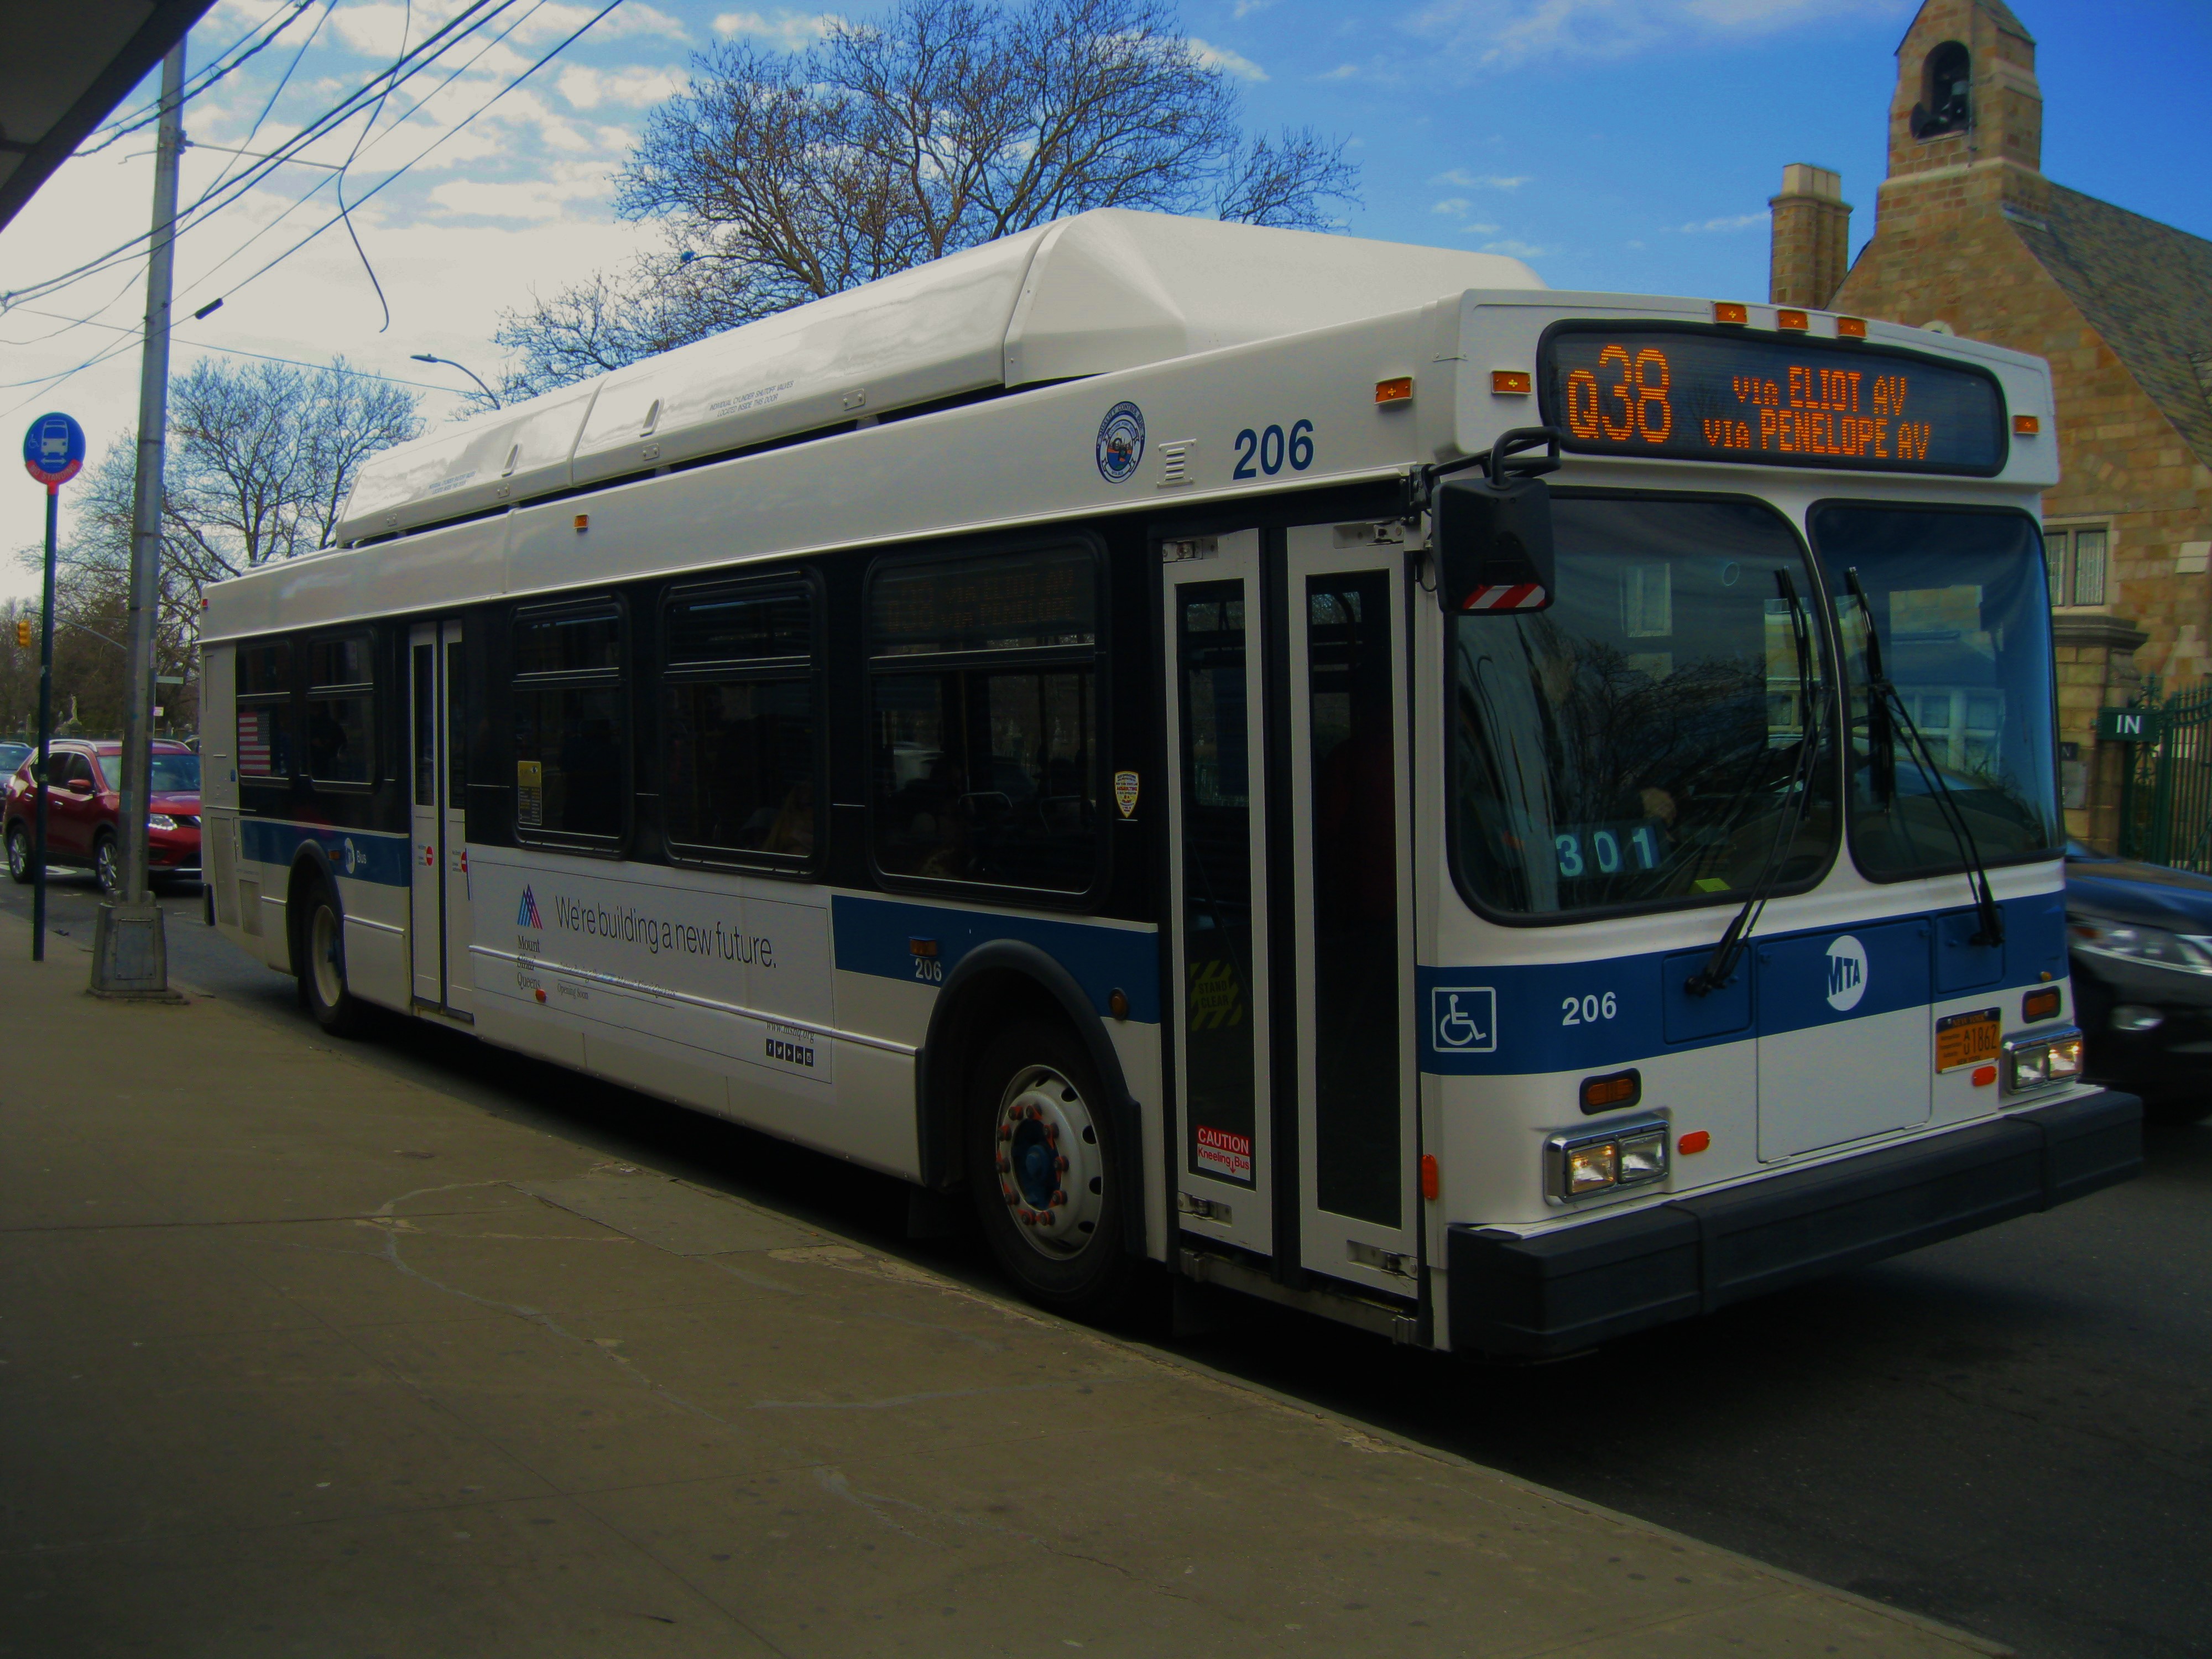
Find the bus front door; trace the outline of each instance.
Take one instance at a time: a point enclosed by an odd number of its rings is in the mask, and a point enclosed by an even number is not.
[[[411,715],[411,835],[410,929],[414,1003],[463,1020],[472,1020],[473,981],[468,952],[472,925],[465,821],[467,750],[462,624],[457,620],[415,624],[410,635],[410,668]]]
[[[1288,773],[1285,801],[1291,854],[1289,1013],[1296,1030],[1299,1262],[1304,1269],[1406,1297],[1418,1290],[1417,1076],[1414,1042],[1407,689],[1408,614],[1403,545],[1364,544],[1333,526],[1297,526],[1287,532],[1282,599],[1286,672],[1278,679]]]
[[[1184,1232],[1276,1258],[1278,1271],[1305,1270],[1409,1298],[1418,1289],[1416,1073],[1413,1039],[1406,600],[1403,548],[1361,544],[1327,525],[1163,540],[1170,781],[1179,1222]]]
[[[1258,531],[1164,543],[1165,636],[1170,659],[1166,720],[1175,761],[1170,774],[1175,1026],[1180,1153],[1177,1188],[1182,1227],[1265,1255],[1273,1254],[1268,921]]]

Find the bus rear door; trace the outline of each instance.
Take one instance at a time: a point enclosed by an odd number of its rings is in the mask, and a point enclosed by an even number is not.
[[[473,978],[468,952],[472,925],[465,821],[467,751],[462,623],[450,620],[415,624],[410,635],[410,672],[411,713],[411,823],[410,936],[412,943],[412,993],[415,1004],[465,1020],[473,1020]]]

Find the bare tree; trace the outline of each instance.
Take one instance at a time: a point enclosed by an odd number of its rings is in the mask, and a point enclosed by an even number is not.
[[[1209,216],[1273,226],[1326,228],[1328,204],[1356,201],[1356,172],[1343,149],[1307,129],[1246,137],[1232,82],[1182,36],[1170,0],[900,0],[878,21],[832,21],[817,46],[791,54],[727,43],[694,58],[689,89],[653,112],[638,149],[619,176],[618,210],[664,225],[665,247],[506,316],[495,340],[520,357],[501,389],[509,398],[532,394],[1073,213],[1110,205]]]
[[[319,370],[260,362],[239,368],[204,357],[172,385],[155,634],[156,672],[193,680],[203,592],[206,586],[327,544],[362,463],[374,453],[419,434],[418,395],[404,386],[351,372],[341,357]],[[57,574],[55,682],[58,712],[76,706],[88,730],[119,729],[130,570],[137,445],[128,434],[112,442],[75,487],[73,531],[61,554]],[[173,729],[197,706],[196,684],[181,695],[163,694]],[[25,549],[21,562],[36,568],[43,553]]]

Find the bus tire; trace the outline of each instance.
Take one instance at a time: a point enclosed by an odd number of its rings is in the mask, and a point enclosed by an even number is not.
[[[1031,1019],[1008,1024],[985,1042],[973,1076],[965,1126],[965,1172],[983,1232],[1000,1265],[1027,1299],[1049,1310],[1090,1322],[1109,1317],[1127,1299],[1134,1279],[1134,1261],[1122,1246],[1119,1190],[1124,1152],[1115,1144],[1110,1112],[1094,1067],[1077,1036],[1056,1020]]]
[[[368,1025],[368,1008],[349,989],[344,960],[343,919],[325,883],[313,879],[303,892],[305,915],[297,924],[295,957],[301,1000],[310,1015],[325,1032],[342,1038],[362,1036]]]

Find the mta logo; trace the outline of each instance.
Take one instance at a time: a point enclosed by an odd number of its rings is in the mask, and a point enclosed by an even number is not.
[[[1841,935],[1829,945],[1826,956],[1826,992],[1827,1003],[1838,1012],[1847,1012],[1856,1006],[1864,995],[1868,982],[1868,958],[1863,944],[1851,935]]]
[[[526,884],[520,902],[517,926],[525,926],[542,931],[543,925],[539,910],[530,886]]]

